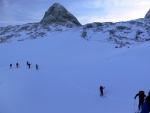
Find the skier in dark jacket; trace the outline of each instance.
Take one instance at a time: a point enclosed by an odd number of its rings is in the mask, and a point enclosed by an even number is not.
[[[10,68],[12,68],[12,64],[10,64]]]
[[[145,100],[143,104],[141,113],[149,113],[150,111],[150,93],[149,91],[148,95]]]
[[[27,67],[29,63],[27,60]]]
[[[38,64],[36,64],[36,70],[38,70]]]
[[[140,92],[136,94],[134,98],[135,100],[137,96],[139,96],[139,100],[138,109],[139,109],[139,111],[142,106],[146,96],[144,93],[144,91],[138,91]]]
[[[30,70],[31,65],[29,62],[28,67]]]
[[[20,67],[19,66],[18,61],[16,64],[16,68]]]
[[[100,87],[100,96],[103,96],[103,89],[106,87],[100,86]]]

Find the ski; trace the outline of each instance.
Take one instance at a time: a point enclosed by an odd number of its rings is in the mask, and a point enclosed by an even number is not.
[[[106,96],[99,96],[102,98],[106,98]]]

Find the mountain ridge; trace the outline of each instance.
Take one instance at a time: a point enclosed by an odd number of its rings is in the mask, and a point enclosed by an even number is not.
[[[14,40],[23,41],[27,39],[35,39],[40,37],[44,37],[48,36],[49,33],[56,33],[63,32],[67,30],[75,29],[79,29],[81,30],[76,31],[80,33],[80,37],[89,41],[93,41],[106,42],[117,44],[116,48],[125,46],[129,47],[131,45],[143,42],[150,41],[150,10],[146,13],[145,17],[134,20],[112,23],[114,22],[102,22],[104,23],[99,22],[87,23],[89,24],[81,25],[80,23],[75,16],[74,16],[63,6],[58,3],[55,3],[46,11],[44,16],[40,22],[33,23],[29,23],[22,25],[0,27],[0,43],[8,43],[13,41]]]

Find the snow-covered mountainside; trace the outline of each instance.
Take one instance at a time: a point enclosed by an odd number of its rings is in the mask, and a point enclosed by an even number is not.
[[[30,23],[22,25],[10,26],[4,27],[0,27],[0,43],[9,42],[11,42],[13,37],[13,40],[22,41],[26,39],[33,39],[46,36],[50,33],[62,32],[68,30],[72,29],[76,29],[76,32],[79,32],[81,37],[91,41],[109,42],[117,44],[116,48],[124,46],[130,47],[128,46],[142,42],[149,41],[150,39],[150,9],[144,18],[123,22],[111,23],[113,22],[107,22],[99,23],[101,22],[90,23],[85,25],[81,25],[79,21],[69,12],[68,13],[67,9],[58,3],[54,3],[46,12],[43,18],[40,22],[34,23]]]
[[[149,21],[144,18],[141,19],[133,20],[125,22],[120,22],[114,23],[110,22],[102,23],[93,23],[85,25],[83,27],[82,37],[83,37],[88,40],[96,41],[107,42],[113,42],[119,45],[115,47],[129,46],[133,44],[137,44],[137,42],[142,42],[149,41],[150,39],[150,21]]]
[[[149,77],[150,69],[150,56],[149,49],[150,51],[149,34],[149,28],[150,24],[149,17],[150,11],[144,18],[125,22],[112,23],[108,22],[104,23],[95,23],[87,24],[82,26],[73,21],[68,21],[69,25],[59,21],[54,21],[57,23],[51,23],[45,24],[47,21],[41,22],[15,26],[0,27],[0,34],[1,40],[0,49],[1,54],[0,57],[0,113],[134,113],[138,111],[138,98],[134,99],[134,96],[141,90],[145,91],[146,96],[150,90],[150,75]],[[103,99],[100,96],[99,85],[105,86]],[[62,10],[62,6],[58,4],[53,5],[59,6]],[[27,61],[31,64],[29,69]],[[138,44],[138,46],[130,46],[130,45]],[[19,67],[16,67],[16,63],[19,63]],[[36,68],[36,64],[38,64],[38,71]],[[119,49],[113,47],[123,47]],[[142,41],[144,44],[139,45]],[[10,41],[12,43],[5,44]],[[33,41],[30,39],[36,39],[37,39]],[[108,42],[106,43],[99,43],[101,42]],[[65,22],[66,18],[64,18]]]
[[[73,30],[65,31],[60,33],[50,34],[44,38],[39,38],[33,41],[32,40],[28,40],[20,42],[15,42],[7,44],[0,44],[0,53],[1,51],[0,60],[0,113],[135,113],[138,109],[138,97],[135,101],[134,97],[138,92],[140,90],[144,90],[146,95],[147,95],[150,90],[149,88],[150,84],[150,77],[149,75],[150,71],[149,66],[150,68],[150,52],[149,54],[150,47],[150,43],[146,43],[133,47],[128,48],[124,47],[119,49],[115,49],[113,44],[106,43],[102,43],[90,41],[86,41],[80,37],[80,32],[75,31],[78,29],[71,29]],[[105,85],[104,94],[104,98],[100,98],[99,85]],[[30,70],[27,65],[28,60],[31,64]],[[39,70],[36,70],[36,64],[40,65],[39,66]],[[16,68],[17,61],[19,64],[19,68]],[[10,64],[12,64],[12,68],[9,68]]]

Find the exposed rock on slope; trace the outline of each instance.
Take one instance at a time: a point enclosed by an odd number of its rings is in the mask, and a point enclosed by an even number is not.
[[[48,10],[45,14],[42,20],[41,21],[42,24],[46,24],[46,25],[55,23],[56,24],[60,25],[64,25],[68,27],[70,27],[81,26],[81,25],[77,19],[76,20],[76,16],[75,18],[71,13],[67,11],[67,9],[58,3],[54,3]]]
[[[150,41],[150,9],[145,16],[146,17],[134,20],[123,22],[118,22],[114,23],[110,22],[98,23],[100,22],[87,24],[83,26],[83,30],[81,34],[81,36],[87,40],[93,41],[108,42],[114,43],[117,44],[116,48],[125,46],[129,46],[135,44],[144,43],[142,42]]]

